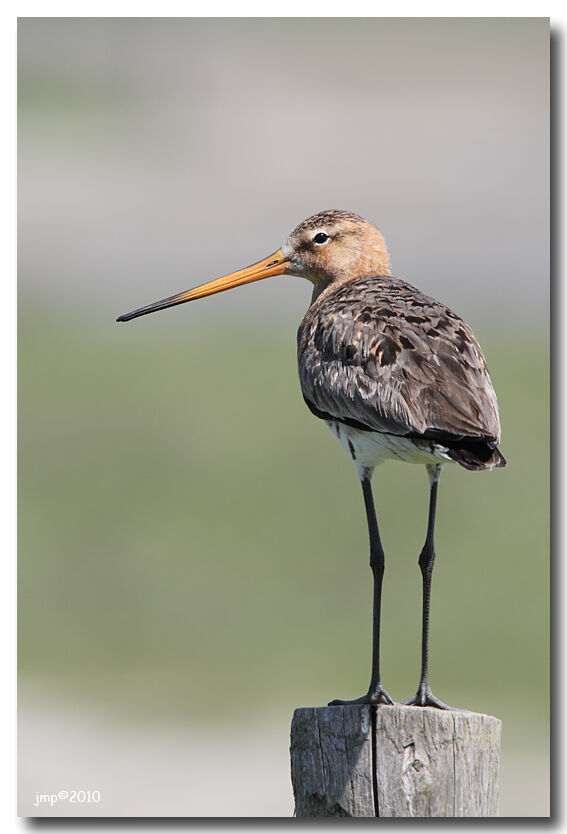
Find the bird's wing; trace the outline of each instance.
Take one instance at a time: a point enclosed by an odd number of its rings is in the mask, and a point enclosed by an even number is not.
[[[423,435],[433,439],[447,436],[499,441],[500,429],[496,398],[481,349],[469,327],[449,309],[410,285],[392,278],[377,277],[351,280],[323,293],[312,305],[301,323],[298,333],[298,364],[303,395],[311,410],[320,417],[342,421],[363,428],[400,435]]]

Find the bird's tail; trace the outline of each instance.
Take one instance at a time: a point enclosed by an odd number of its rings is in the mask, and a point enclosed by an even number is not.
[[[497,446],[495,442],[479,441],[467,439],[453,444],[447,449],[447,453],[450,458],[465,468],[475,471],[491,469],[506,466],[506,461]]]

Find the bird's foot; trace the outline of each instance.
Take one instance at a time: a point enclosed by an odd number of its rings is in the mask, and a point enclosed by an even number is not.
[[[350,705],[360,704],[377,705],[381,704],[386,705],[393,705],[393,701],[381,684],[369,690],[367,694],[357,699],[351,700],[344,700],[336,699],[328,703],[329,706]]]
[[[438,709],[454,711],[461,711],[461,708],[452,707],[446,704],[436,697],[431,691],[430,687],[427,685],[420,685],[416,694],[413,698],[403,702],[404,705],[410,705],[424,707],[433,707]]]

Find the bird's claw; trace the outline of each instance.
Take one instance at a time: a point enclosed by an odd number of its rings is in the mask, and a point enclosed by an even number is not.
[[[447,705],[435,696],[433,694],[429,686],[420,686],[415,696],[408,700],[403,702],[403,705],[425,707],[431,707],[444,710],[455,711],[462,711],[462,709]]]
[[[368,692],[367,694],[357,699],[351,700],[344,700],[336,699],[328,703],[329,706],[338,706],[362,704],[371,705],[392,705],[395,703],[384,688],[380,684],[380,686]]]

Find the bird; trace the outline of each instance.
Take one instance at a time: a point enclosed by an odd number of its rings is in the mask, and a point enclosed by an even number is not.
[[[499,447],[501,432],[497,400],[481,347],[467,324],[447,306],[430,297],[409,283],[392,276],[388,250],[379,228],[354,212],[334,209],[317,212],[297,225],[277,251],[245,268],[120,316],[119,323],[263,279],[286,274],[306,278],[313,286],[311,302],[297,333],[297,357],[301,390],[308,409],[328,426],[354,463],[362,488],[370,547],[370,563],[373,581],[372,656],[370,683],[366,694],[353,700],[333,699],[328,706],[352,704],[390,705],[394,702],[382,683],[380,664],[380,632],[382,589],[385,563],[371,483],[376,467],[389,459],[425,466],[430,484],[426,538],[418,559],[422,577],[421,667],[417,692],[403,704],[454,710],[432,693],[429,677],[429,632],[431,585],[435,557],[434,534],[439,480],[445,464],[455,464],[469,471],[483,471],[507,465]]]

